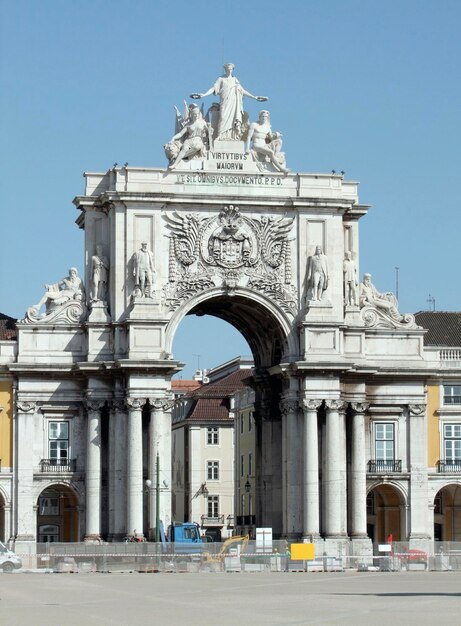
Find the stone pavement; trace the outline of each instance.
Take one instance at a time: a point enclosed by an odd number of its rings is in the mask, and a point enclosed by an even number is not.
[[[0,624],[11,626],[74,626],[84,624],[88,626],[133,626],[148,624],[162,624],[188,626],[211,624],[240,626],[317,625],[389,626],[393,624],[418,625],[432,625],[442,618],[444,623],[460,624],[461,606],[461,572],[423,572],[377,573],[348,571],[343,573],[159,574],[39,574],[28,573],[0,574]]]

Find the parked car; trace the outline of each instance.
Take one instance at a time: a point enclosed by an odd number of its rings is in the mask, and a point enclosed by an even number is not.
[[[10,550],[0,541],[0,568],[5,572],[11,572],[22,567],[22,563],[20,558],[16,554]]]

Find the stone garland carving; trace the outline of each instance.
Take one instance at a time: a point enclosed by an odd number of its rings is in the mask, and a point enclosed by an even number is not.
[[[362,319],[367,327],[379,328],[414,329],[420,328],[416,324],[413,314],[399,314],[397,300],[394,294],[390,292],[380,293],[376,288],[371,281],[371,274],[365,272],[360,288],[360,292],[359,299]]]
[[[224,207],[219,215],[207,218],[196,214],[180,214],[176,212],[164,215],[170,234],[169,284],[164,288],[164,295],[169,308],[173,310],[195,294],[213,287],[224,287],[228,292],[238,287],[247,287],[265,294],[272,299],[285,311],[294,315],[296,311],[296,288],[291,283],[291,265],[288,235],[292,227],[294,218],[266,216],[257,219],[243,216],[238,207],[230,205]]]
[[[82,280],[78,276],[77,268],[73,267],[69,269],[69,275],[58,282],[54,284],[46,284],[44,294],[38,303],[27,310],[25,318],[19,322],[27,324],[48,323],[58,324],[75,323],[81,322],[85,319],[87,312],[85,304],[85,291]],[[43,304],[45,304],[45,311],[40,317],[40,310]]]

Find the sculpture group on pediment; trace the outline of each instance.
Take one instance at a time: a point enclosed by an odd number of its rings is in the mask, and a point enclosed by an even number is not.
[[[50,284],[45,284],[45,292],[39,302],[28,309],[24,322],[28,323],[42,321],[68,321],[72,322],[80,320],[85,311],[84,301],[85,299],[85,291],[83,283],[78,274],[76,267],[70,267],[68,275],[56,283]],[[45,311],[40,318],[40,311],[43,305],[45,305]]]
[[[359,289],[359,300],[362,318],[366,325],[370,327],[411,328],[418,328],[413,315],[409,314],[402,315],[398,310],[398,304],[395,295],[391,292],[380,293],[373,284],[371,274],[365,273]]]
[[[329,282],[329,274],[328,261],[327,257],[323,252],[322,246],[317,245],[314,254],[308,258],[307,277],[307,285],[308,291],[307,300],[310,301],[319,302],[323,300],[326,289],[327,290]]]
[[[155,274],[155,270],[153,253],[150,249],[149,251],[147,242],[142,242],[141,249],[133,254],[133,275],[135,283],[135,288],[133,294],[134,297],[138,297],[152,299],[153,295]]]
[[[234,65],[229,63],[224,66],[224,75],[219,77],[207,92],[190,94],[192,99],[201,99],[213,94],[219,97],[219,102],[213,102],[205,115],[203,107],[199,108],[196,104],[187,105],[186,101],[183,115],[176,107],[176,119],[175,136],[163,147],[169,163],[169,169],[174,169],[183,161],[194,159],[205,159],[208,153],[217,147],[213,143],[217,141],[226,146],[223,150],[229,150],[228,142],[243,142],[238,149],[250,155],[259,171],[276,171],[288,174],[284,154],[281,150],[282,144],[282,133],[272,131],[269,112],[265,110],[260,112],[257,122],[250,123],[249,116],[243,109],[244,96],[262,103],[269,98],[262,96],[255,96],[243,88],[237,78],[233,75]]]

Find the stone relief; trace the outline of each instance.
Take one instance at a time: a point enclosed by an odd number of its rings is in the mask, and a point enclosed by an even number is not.
[[[155,271],[153,255],[152,251],[148,250],[148,243],[144,242],[141,245],[141,249],[133,254],[133,275],[135,283],[135,288],[132,295],[136,298],[144,298],[151,299],[153,298]]]
[[[91,302],[101,301],[105,301],[107,297],[107,291],[109,275],[109,263],[107,258],[103,254],[103,249],[101,244],[96,244],[96,253],[92,256],[91,267]]]
[[[345,254],[345,258],[343,264],[344,288],[344,300],[345,306],[358,306],[358,290],[357,269],[355,261],[352,258],[351,252],[347,251]]]
[[[380,293],[373,284],[371,280],[371,274],[365,273],[359,289],[359,299],[361,311],[361,316],[366,326],[371,327],[396,328],[415,329],[419,328],[416,324],[414,316],[410,314],[403,315],[399,313],[397,300],[394,294],[391,292]]]
[[[308,294],[307,295],[307,301],[319,301],[323,300],[325,292],[328,287],[329,278],[328,261],[326,256],[323,252],[322,247],[318,245],[315,250],[315,254],[308,258],[307,281]]]
[[[247,97],[262,102],[267,100],[268,98],[264,96],[255,96],[243,88],[238,80],[233,74],[235,65],[231,63],[224,64],[224,75],[219,77],[215,82],[213,86],[204,93],[193,93],[190,97],[194,99],[200,99],[212,94],[218,96],[220,100],[219,105],[214,104],[208,113],[213,130],[215,138],[228,140],[229,139],[239,140],[243,139],[245,128],[245,115],[243,109],[243,97]]]
[[[210,124],[203,119],[202,113],[199,107],[195,105],[191,105],[187,110],[187,115],[178,119],[177,113],[177,125],[183,126],[164,147],[166,156],[169,160],[169,168],[174,169],[183,159],[202,158],[206,157],[207,150],[212,149],[213,130]]]
[[[176,212],[163,215],[170,230],[169,283],[163,292],[170,309],[174,310],[181,303],[200,291],[219,286],[231,291],[238,286],[254,289],[272,297],[285,311],[294,313],[296,308],[296,289],[291,283],[291,262],[288,236],[295,218],[266,216],[256,219],[242,215],[238,207],[229,204],[217,216],[203,217],[197,214],[180,214]]]
[[[85,291],[83,283],[79,276],[76,268],[73,267],[69,269],[69,275],[56,283],[45,285],[45,293],[37,304],[32,306],[27,310],[26,315],[22,323],[76,323],[83,320],[86,315],[85,296]],[[45,311],[40,317],[40,308],[45,304]]]
[[[282,142],[282,134],[272,131],[270,123],[270,115],[268,111],[264,110],[260,112],[258,121],[250,124],[248,132],[247,145],[247,153],[251,153],[261,172],[267,170],[267,163],[271,163],[275,169],[284,173],[290,172],[286,167],[285,154],[281,152]]]

